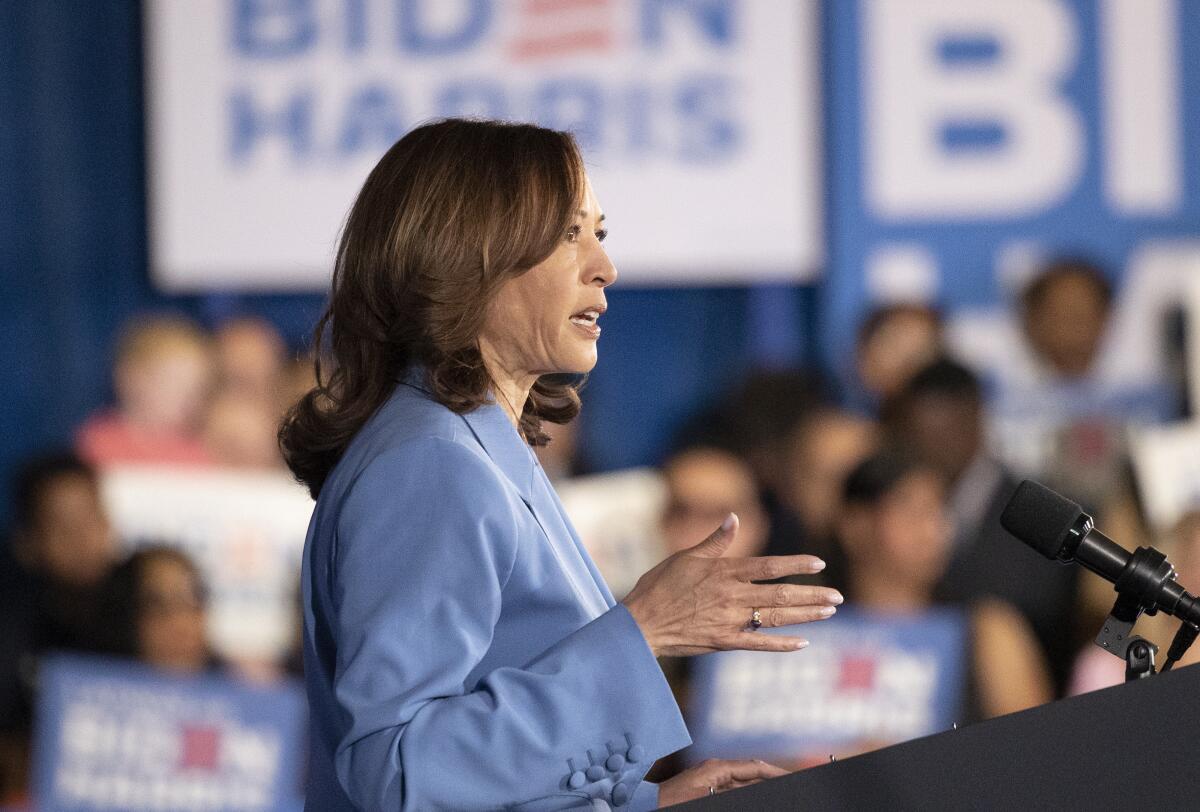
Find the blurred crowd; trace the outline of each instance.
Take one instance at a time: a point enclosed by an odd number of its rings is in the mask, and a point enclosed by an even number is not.
[[[742,529],[728,555],[811,553],[827,562],[821,575],[791,580],[836,587],[865,628],[888,629],[887,620],[934,627],[952,617],[965,629],[960,654],[965,664],[952,717],[957,724],[977,721],[1123,681],[1125,662],[1091,644],[1115,598],[1111,583],[1049,561],[1002,530],[998,518],[1022,478],[1037,479],[1082,504],[1108,532],[1129,548],[1152,543],[1178,562],[1181,583],[1200,580],[1200,513],[1185,510],[1172,529],[1153,528],[1147,519],[1128,443],[1130,428],[1191,417],[1185,413],[1184,380],[1168,382],[1164,392],[1127,394],[1097,375],[1115,300],[1104,270],[1074,256],[1049,262],[1030,278],[1016,303],[1020,345],[996,349],[993,365],[967,364],[957,352],[941,313],[926,304],[902,302],[879,306],[860,323],[851,387],[806,370],[759,372],[685,427],[661,468],[664,491],[656,523],[663,555],[688,549],[713,531],[730,510],[739,514]],[[690,723],[714,712],[711,684],[699,702],[690,691],[695,659],[661,662]],[[811,753],[778,753],[767,749],[705,749],[704,756],[752,756],[803,767]],[[1165,646],[1175,628],[1162,616],[1145,620],[1139,629]],[[846,744],[837,755],[851,755],[895,741],[867,738]],[[668,777],[688,762],[687,751],[656,768],[655,777]],[[554,456],[547,470],[569,472],[573,466]],[[787,688],[800,693],[811,687],[801,682]],[[1197,651],[1182,663],[1200,661]]]
[[[1122,397],[1074,402],[1061,393],[1088,381],[1096,369],[1114,299],[1107,275],[1084,260],[1050,262],[1028,283],[1018,303],[1022,345],[1008,348],[992,368],[958,359],[941,313],[924,303],[892,303],[874,310],[860,325],[851,388],[808,370],[756,372],[685,426],[657,472],[656,510],[638,543],[660,556],[689,548],[711,533],[731,510],[740,516],[740,530],[729,556],[811,553],[827,562],[823,573],[801,579],[839,588],[860,619],[901,618],[911,626],[951,619],[963,631],[956,720],[966,724],[1121,680],[1124,664],[1088,644],[1110,606],[1111,590],[1071,568],[1053,565],[1005,534],[997,519],[1021,477],[1037,478],[1085,505],[1118,540],[1130,545],[1155,543],[1173,556],[1185,584],[1200,583],[1200,513],[1188,512],[1160,539],[1145,521],[1125,439],[1129,422],[1184,418],[1181,397],[1169,409]],[[35,720],[39,660],[50,651],[73,650],[130,658],[175,675],[218,672],[255,680],[298,671],[295,653],[276,663],[232,663],[214,651],[208,632],[205,574],[174,539],[119,539],[103,495],[103,472],[122,466],[162,465],[284,473],[275,437],[280,416],[313,382],[312,359],[292,358],[274,327],[256,319],[234,319],[209,332],[181,316],[151,316],[130,323],[115,347],[112,405],[80,425],[73,448],[38,454],[22,467],[13,481],[10,535],[0,554],[0,760],[0,802],[17,803],[28,794],[29,743]],[[538,451],[544,468],[565,488],[583,468],[573,426],[552,427],[552,443]],[[685,710],[696,707],[689,693],[692,660],[661,663]],[[655,768],[660,779],[682,766],[687,754]],[[848,748],[851,753],[890,742],[872,737]],[[765,752],[754,755],[786,762],[788,754]],[[630,586],[613,576],[614,592]]]
[[[127,324],[114,349],[112,406],[92,415],[78,428],[72,448],[48,449],[29,458],[12,479],[9,535],[0,549],[0,712],[0,805],[18,805],[28,800],[31,741],[36,721],[39,660],[53,651],[79,652],[136,660],[169,674],[231,673],[245,679],[271,679],[299,669],[298,652],[277,663],[223,661],[213,649],[207,628],[208,592],[201,568],[176,539],[120,538],[103,495],[104,473],[127,466],[285,473],[275,436],[284,409],[312,385],[311,360],[289,358],[283,339],[271,324],[255,318],[234,318],[210,332],[183,316],[154,314]]]

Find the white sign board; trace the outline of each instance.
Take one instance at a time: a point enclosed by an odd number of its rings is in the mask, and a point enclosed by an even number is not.
[[[226,658],[242,661],[271,661],[283,657],[298,632],[299,616],[298,590],[301,556],[313,503],[306,490],[284,474],[154,466],[114,466],[103,471],[102,492],[120,538],[132,549],[153,542],[180,548],[193,558],[202,571],[210,591],[209,635],[215,649]]]
[[[1167,533],[1187,512],[1200,509],[1200,422],[1191,421],[1164,426],[1135,428],[1131,432],[1130,448],[1138,483],[1138,491],[1151,527],[1160,534]]]
[[[327,287],[338,229],[363,179],[382,153],[407,130],[432,117],[470,115],[532,121],[574,132],[582,143],[595,190],[611,222],[610,251],[626,282],[649,284],[805,279],[822,260],[817,3],[811,0],[329,0],[147,0],[146,11],[150,226],[154,277],[166,291],[241,290],[322,290]]]
[[[634,468],[619,471],[574,478],[556,484],[557,493],[581,540],[615,597],[621,599],[630,592],[643,574],[667,557],[668,553],[659,528],[667,497],[665,481],[656,469]]]

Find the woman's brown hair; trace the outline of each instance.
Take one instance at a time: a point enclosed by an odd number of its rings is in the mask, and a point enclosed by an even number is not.
[[[403,373],[415,364],[425,367],[427,386],[438,402],[461,414],[487,403],[492,384],[479,351],[478,338],[488,307],[500,285],[545,260],[565,237],[583,193],[584,173],[578,146],[569,134],[530,125],[477,120],[446,119],[415,128],[392,146],[370,173],[349,213],[337,250],[329,303],[314,332],[317,384],[287,413],[278,436],[289,467],[315,498],[352,438],[384,402]],[[580,405],[575,385],[547,375],[534,384],[519,420],[522,435],[532,446],[547,442],[540,421],[566,423],[578,413]],[[322,355],[331,362],[332,371],[324,375]]]

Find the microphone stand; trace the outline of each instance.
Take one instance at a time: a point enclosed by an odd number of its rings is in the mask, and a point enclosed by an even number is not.
[[[1126,665],[1125,678],[1126,682],[1149,677],[1157,673],[1154,662],[1160,648],[1152,642],[1132,633],[1136,621],[1143,612],[1151,616],[1157,613],[1156,596],[1160,594],[1163,583],[1175,578],[1175,570],[1162,553],[1149,547],[1139,547],[1132,555],[1128,565],[1114,584],[1119,596],[1094,643],[1125,661]],[[1180,659],[1200,632],[1195,625],[1183,621],[1168,652],[1168,659],[1162,670],[1166,672]]]
[[[1156,673],[1155,658],[1159,650],[1157,645],[1137,635],[1131,634],[1137,619],[1146,608],[1137,599],[1126,593],[1120,593],[1112,610],[1095,640],[1095,644],[1126,661],[1125,681],[1129,682],[1151,676]],[[1155,610],[1151,608],[1146,614],[1153,614]]]

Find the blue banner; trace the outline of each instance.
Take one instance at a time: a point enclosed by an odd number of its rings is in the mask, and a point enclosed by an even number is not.
[[[175,677],[136,663],[62,654],[45,660],[39,674],[40,692],[35,735],[34,789],[37,808],[65,812],[95,812],[99,810],[172,810],[176,812],[274,810],[298,810],[301,806],[303,750],[306,739],[306,710],[302,689],[293,683],[263,688],[215,676]]]
[[[690,762],[712,757],[772,759],[793,765],[827,759],[830,754],[850,754],[948,729],[961,718],[966,680],[967,618],[959,609],[940,609],[909,616],[886,616],[843,607],[833,619],[801,627],[769,630],[781,634],[802,634],[812,645],[796,653],[721,652],[694,659],[688,705],[688,723],[694,744],[686,753]]]

